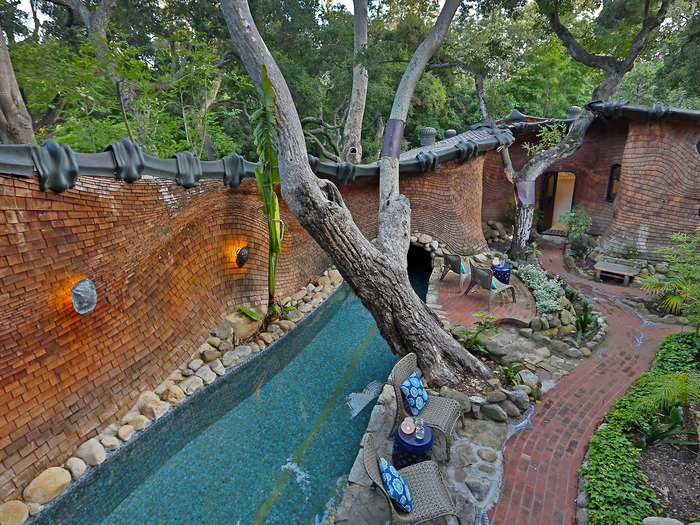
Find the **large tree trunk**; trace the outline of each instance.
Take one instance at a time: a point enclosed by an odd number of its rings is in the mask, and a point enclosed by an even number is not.
[[[221,0],[222,10],[233,42],[255,85],[260,89],[262,66],[266,66],[275,93],[275,112],[279,136],[278,154],[282,195],[301,224],[330,256],[343,276],[376,320],[380,332],[395,353],[402,355],[415,351],[421,367],[430,381],[436,385],[456,383],[462,374],[490,375],[490,371],[477,359],[462,348],[440,326],[428,308],[414,293],[408,280],[406,265],[406,253],[410,232],[408,200],[397,193],[390,208],[400,214],[400,235],[392,235],[381,225],[378,247],[366,239],[355,223],[337,188],[331,181],[316,178],[309,166],[302,127],[286,82],[258,32],[246,0]]]
[[[343,149],[341,157],[343,161],[358,164],[362,161],[362,126],[365,109],[368,84],[368,73],[366,68],[362,63],[358,62],[357,55],[366,47],[368,39],[368,7],[367,0],[354,0],[354,44],[355,64],[353,70],[353,78],[351,95],[348,112],[343,134]]]
[[[550,26],[574,59],[590,67],[602,69],[606,74],[600,85],[596,87],[592,94],[592,100],[609,100],[620,86],[625,74],[631,70],[636,59],[643,49],[647,38],[663,21],[673,0],[664,0],[654,16],[645,16],[641,28],[635,36],[625,59],[621,60],[611,56],[594,55],[585,50],[559,19],[558,2],[553,5],[546,0],[537,0],[540,11],[548,18]],[[514,176],[515,181],[524,183],[522,187],[532,186],[538,177],[553,164],[570,156],[579,149],[596,115],[585,109],[572,124],[563,140],[551,147],[537,152]],[[534,213],[520,208],[530,206],[530,202],[519,195],[517,216],[523,223],[516,222],[515,231],[523,233],[514,235],[511,246],[511,252],[520,253],[524,252],[527,238],[523,232],[531,232]]]
[[[4,143],[23,144],[36,144],[31,118],[26,107],[17,83],[7,45],[4,30],[0,29],[0,138]]]

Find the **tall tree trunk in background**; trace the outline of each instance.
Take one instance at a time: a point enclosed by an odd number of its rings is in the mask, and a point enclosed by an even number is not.
[[[17,83],[7,44],[4,30],[0,29],[0,138],[4,143],[23,144],[37,144],[32,125],[32,121],[23,99]]]
[[[342,161],[358,164],[362,161],[362,126],[365,109],[368,84],[368,73],[366,68],[358,59],[358,55],[366,48],[368,40],[368,0],[354,0],[354,62],[352,88],[348,112],[343,133],[343,150],[341,155]]]
[[[605,73],[605,78],[592,94],[592,100],[609,100],[619,87],[624,77],[632,68],[636,59],[643,49],[649,35],[662,23],[673,0],[664,0],[656,14],[645,16],[640,30],[635,36],[625,59],[620,60],[612,56],[594,55],[585,50],[565,26],[560,21],[557,2],[553,8],[548,0],[537,0],[539,9],[548,19],[551,28],[567,49],[572,58],[590,67],[602,69]],[[566,135],[560,142],[549,148],[537,152],[514,176],[518,193],[518,210],[515,231],[511,246],[511,252],[524,253],[526,241],[525,232],[530,233],[534,214],[534,187],[536,179],[553,164],[570,156],[578,150],[583,142],[586,133],[595,118],[594,114],[585,108],[570,127]],[[533,207],[532,211],[521,208]]]
[[[282,195],[299,222],[330,256],[343,276],[373,316],[382,335],[396,354],[403,355],[415,351],[421,367],[433,385],[457,383],[461,374],[491,375],[489,369],[454,341],[441,327],[429,308],[415,295],[408,280],[406,262],[410,228],[410,209],[407,199],[398,193],[398,170],[394,181],[381,183],[387,201],[382,203],[378,243],[374,244],[365,237],[355,223],[337,188],[331,181],[317,178],[310,169],[302,126],[285,80],[258,32],[246,0],[221,0],[222,10],[233,42],[256,87],[261,89],[261,67],[265,65],[276,95],[274,106],[279,135],[278,156]],[[447,16],[451,20],[458,0],[448,0],[436,25],[444,26]],[[419,49],[422,54],[432,53],[441,40],[432,30],[425,42],[432,42],[428,49],[422,43]],[[404,80],[397,111],[405,117],[405,112],[400,112],[408,89]],[[383,155],[385,165],[398,166],[397,155]],[[409,75],[416,75],[419,64],[415,64]]]

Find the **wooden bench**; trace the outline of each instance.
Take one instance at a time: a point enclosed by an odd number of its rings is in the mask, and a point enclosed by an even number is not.
[[[622,278],[625,286],[629,285],[630,279],[639,274],[644,263],[635,259],[625,259],[603,256],[599,262],[595,264],[594,268],[596,272],[596,280],[601,281],[601,275],[613,277]]]

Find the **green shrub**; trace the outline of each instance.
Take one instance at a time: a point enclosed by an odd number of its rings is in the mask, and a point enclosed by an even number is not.
[[[532,292],[536,302],[538,313],[551,313],[563,310],[558,298],[562,293],[561,283],[556,279],[549,278],[544,270],[537,266],[533,265],[526,265],[521,267],[517,270],[517,274]]]
[[[587,213],[583,207],[580,204],[575,207],[570,209],[565,213],[560,215],[557,219],[558,222],[563,222],[566,226],[565,231],[570,238],[576,238],[587,232],[592,225],[592,218]]]
[[[625,395],[616,401],[606,416],[607,424],[598,429],[591,441],[588,462],[586,487],[589,515],[592,524],[640,524],[643,518],[660,513],[660,504],[654,492],[648,485],[648,481],[638,466],[640,449],[634,446],[627,434],[633,432],[648,433],[658,421],[655,408],[645,401],[654,394],[655,382],[650,379],[669,374],[691,372],[698,367],[698,352],[693,331],[684,331],[669,335],[662,342],[653,368],[638,378]]]

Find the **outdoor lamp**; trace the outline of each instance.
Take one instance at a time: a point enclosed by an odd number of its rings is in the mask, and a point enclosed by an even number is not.
[[[74,310],[81,315],[91,311],[95,308],[97,300],[97,293],[94,283],[89,279],[82,279],[74,284],[71,290],[71,294]]]
[[[249,250],[248,246],[243,246],[236,251],[236,260],[235,260],[237,268],[242,268],[247,263],[249,255]]]

